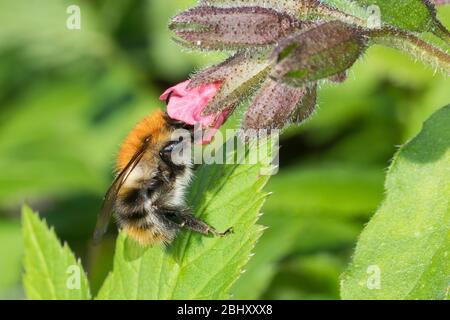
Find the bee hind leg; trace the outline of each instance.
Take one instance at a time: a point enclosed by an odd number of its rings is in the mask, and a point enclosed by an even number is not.
[[[185,210],[170,210],[170,214],[166,216],[171,220],[175,222],[180,228],[184,228],[196,232],[206,235],[211,235],[219,237],[225,236],[233,232],[233,228],[229,228],[224,232],[219,232],[214,228],[203,221],[197,218],[190,213]]]
[[[217,237],[222,237],[227,235],[233,232],[233,231],[232,227],[223,232],[219,232],[214,228],[203,221],[197,218],[190,214],[185,214],[180,217],[182,221],[182,227],[205,235],[210,235],[210,234]]]

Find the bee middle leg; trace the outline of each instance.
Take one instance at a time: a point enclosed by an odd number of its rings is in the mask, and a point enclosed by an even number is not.
[[[214,228],[203,221],[197,218],[187,211],[182,209],[178,210],[174,210],[170,209],[165,212],[170,220],[174,222],[181,228],[183,228],[206,235],[210,235],[211,234],[215,236],[222,237],[227,235],[233,232],[232,227],[223,232],[219,232]]]

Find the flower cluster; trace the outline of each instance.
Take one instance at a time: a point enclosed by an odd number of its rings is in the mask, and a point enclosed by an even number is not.
[[[209,50],[221,50],[233,53],[227,60],[197,73],[188,81],[168,90],[161,98],[165,98],[172,92],[168,110],[170,116],[190,124],[199,123],[204,127],[216,130],[239,104],[243,100],[252,95],[252,99],[242,121],[242,129],[264,130],[281,129],[291,123],[300,123],[311,116],[316,106],[317,84],[324,80],[339,82],[346,80],[346,72],[364,52],[368,46],[373,30],[362,27],[362,21],[324,4],[317,0],[200,0],[199,5],[183,12],[172,18],[169,27],[176,35],[175,40],[182,45],[192,49]]]

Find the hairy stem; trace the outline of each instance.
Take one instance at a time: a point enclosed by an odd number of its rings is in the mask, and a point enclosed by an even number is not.
[[[331,19],[330,18],[338,19],[351,24],[355,24],[363,27],[367,25],[367,21],[364,19],[358,17],[324,4],[321,4],[315,11],[317,12],[315,12],[318,17]]]
[[[442,71],[447,74],[450,74],[450,54],[439,49],[408,32],[390,27],[370,30],[367,31],[373,42],[376,43],[399,49],[410,54],[433,67]]]

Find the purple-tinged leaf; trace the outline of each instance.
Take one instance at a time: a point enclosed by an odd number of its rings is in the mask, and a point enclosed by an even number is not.
[[[267,46],[275,43],[281,38],[285,37],[295,31],[309,25],[309,23],[304,23],[287,14],[278,12],[272,9],[259,7],[246,7],[224,8],[204,6],[200,6],[188,10],[181,13],[173,18],[169,26],[181,39],[192,47],[209,50],[236,49],[250,47]]]
[[[244,120],[242,127],[245,130],[251,129],[255,130],[266,129],[282,129],[291,122],[301,122],[311,115],[314,110],[316,103],[316,85],[306,86],[300,88],[296,88],[280,83],[268,78],[257,93],[247,111]]]
[[[282,40],[273,53],[278,62],[272,71],[270,76],[275,80],[284,82],[291,85],[300,87],[307,83],[330,77],[343,72],[352,66],[365,50],[368,40],[365,30],[339,21],[331,21],[319,23],[307,30],[300,31],[292,36]]]

